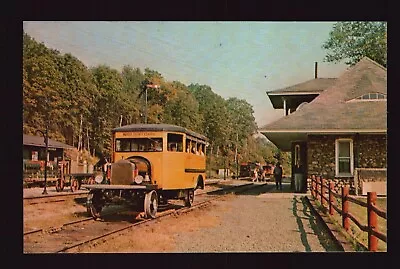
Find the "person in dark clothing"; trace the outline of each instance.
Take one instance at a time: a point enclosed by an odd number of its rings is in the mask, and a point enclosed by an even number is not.
[[[273,171],[274,176],[276,184],[276,188],[278,191],[278,184],[281,191],[282,189],[282,177],[283,171],[282,167],[281,167],[279,162],[277,162],[275,167]]]

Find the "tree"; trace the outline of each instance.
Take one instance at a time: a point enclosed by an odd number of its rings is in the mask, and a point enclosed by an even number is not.
[[[231,118],[230,122],[232,123],[232,129],[231,140],[236,141],[236,134],[238,134],[238,140],[244,139],[248,136],[256,132],[257,126],[254,115],[253,116],[254,111],[252,106],[245,100],[236,98],[227,98],[226,105],[228,109],[230,118]]]
[[[214,93],[210,87],[206,85],[192,84],[187,87],[195,97],[199,105],[199,113],[202,114],[204,119],[201,133],[210,139],[211,147],[220,147],[224,145],[230,144],[229,141],[232,127],[230,123],[230,119],[227,108],[225,100],[220,96]]]
[[[186,86],[179,82],[175,81],[167,85],[176,92],[176,96],[174,95],[166,104],[164,108],[164,122],[166,123],[178,125],[189,129],[195,131],[201,132],[201,126],[203,123],[203,115],[199,113],[199,105],[196,99]]]
[[[346,64],[351,66],[357,63],[362,57],[366,56],[386,67],[387,65],[387,26],[386,22],[372,22],[363,21],[359,22],[339,22],[333,25],[333,29],[329,34],[329,38],[321,47],[329,51],[325,57],[324,60],[328,62],[334,62],[336,63],[342,60],[346,60]]]
[[[49,137],[57,139],[63,142],[65,138],[59,133],[58,123],[66,112],[62,110],[62,99],[60,93],[64,88],[62,81],[62,74],[59,69],[60,56],[58,51],[54,50],[48,49],[42,44],[37,43],[37,42],[24,33],[23,40],[23,127],[24,133],[31,134],[35,134],[36,130],[40,129],[44,129],[47,123],[49,124]]]
[[[96,109],[92,115],[90,120],[93,124],[94,140],[97,143],[95,148],[97,152],[101,152],[109,156],[111,152],[111,130],[116,127],[119,126],[120,116],[124,114],[123,110],[125,106],[123,105],[122,90],[123,82],[122,75],[117,70],[113,69],[106,65],[99,65],[99,66],[91,68],[91,72],[93,76],[95,85],[100,93],[94,101]]]
[[[73,141],[78,141],[81,114],[83,117],[83,125],[85,129],[89,129],[90,137],[94,137],[92,135],[93,131],[89,117],[96,109],[94,102],[99,94],[93,80],[92,74],[82,62],[71,54],[66,54],[61,57],[59,64],[59,69],[62,74],[62,80],[65,88],[60,92],[61,100],[61,107],[64,112],[59,122],[60,131],[69,143]]]

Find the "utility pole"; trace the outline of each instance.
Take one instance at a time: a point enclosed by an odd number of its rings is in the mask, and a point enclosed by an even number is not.
[[[80,123],[79,134],[78,147],[78,151],[81,150],[82,150],[82,126],[83,120],[83,116],[81,113],[81,115],[80,119],[81,117]]]
[[[47,194],[47,188],[46,190],[47,184],[47,169],[48,151],[48,118],[46,121],[46,127],[44,132],[40,130],[35,131],[38,132],[40,132],[43,136],[44,137],[45,149],[45,157],[44,174],[44,189],[42,193],[43,194]]]
[[[154,84],[147,84],[145,90],[145,124],[147,124],[147,108],[148,96],[147,92],[148,88],[157,89],[161,86]]]
[[[87,135],[86,133],[87,139],[87,149],[90,155],[90,148],[89,139],[88,126],[87,128]]]
[[[46,96],[44,101],[46,114],[45,115],[45,120],[46,124],[44,133],[42,130],[36,130],[36,134],[38,132],[40,132],[44,138],[45,148],[45,156],[44,175],[44,189],[42,193],[43,195],[46,194],[47,194],[47,173],[48,153],[48,139],[49,119],[49,105],[47,96]]]
[[[236,145],[235,154],[236,170],[236,179],[240,178],[239,177],[239,172],[238,157],[238,133],[235,135],[237,136]]]
[[[145,124],[147,124],[147,99],[148,101],[147,90],[149,85],[146,85],[145,94]]]

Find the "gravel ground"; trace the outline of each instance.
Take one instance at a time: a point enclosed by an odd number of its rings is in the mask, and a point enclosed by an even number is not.
[[[211,206],[180,215],[163,218],[153,223],[148,224],[98,244],[81,250],[83,252],[99,252],[140,253],[144,252],[181,253],[261,252],[317,252],[338,251],[326,232],[318,225],[315,217],[311,215],[309,208],[302,198],[305,195],[290,193],[289,184],[285,182],[283,191],[275,191],[273,183],[268,183],[268,185],[248,193],[239,195],[231,194],[220,200],[212,202]]]
[[[312,252],[338,251],[326,234],[316,222],[316,218],[310,214],[310,210],[302,199],[303,195],[287,193],[290,185],[286,184],[282,192],[274,190],[270,193],[262,193],[258,190],[246,195],[232,195],[228,200],[216,202],[214,210],[205,213],[220,220],[216,227],[210,227],[191,233],[177,234],[176,239],[176,252]],[[272,184],[263,188],[262,192],[271,190]]]

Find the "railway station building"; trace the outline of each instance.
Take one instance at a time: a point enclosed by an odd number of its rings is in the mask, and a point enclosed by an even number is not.
[[[316,74],[313,80],[283,89],[266,93],[275,109],[284,109],[283,117],[262,127],[258,130],[283,151],[291,152],[292,168],[291,188],[301,192],[306,192],[312,175],[319,175],[334,181],[337,191],[345,184],[350,186],[350,190],[356,194],[364,194],[368,191],[375,191],[379,194],[386,195],[387,139],[387,69],[365,56],[355,65],[351,67],[337,78],[319,79]]]

